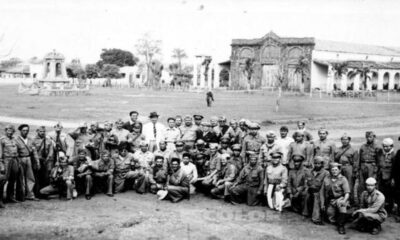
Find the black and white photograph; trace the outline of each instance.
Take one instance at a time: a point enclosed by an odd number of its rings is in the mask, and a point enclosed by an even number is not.
[[[52,0],[0,0],[0,240],[87,240],[349,240],[400,240],[400,1],[394,0]]]

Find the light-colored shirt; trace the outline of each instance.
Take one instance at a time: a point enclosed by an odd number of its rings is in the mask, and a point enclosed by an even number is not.
[[[121,143],[123,141],[128,141],[129,136],[130,132],[128,130],[121,128],[120,130],[115,128],[116,129],[111,130],[111,134],[116,136],[118,140],[118,143]]]
[[[136,151],[133,156],[135,160],[137,160],[142,168],[149,171],[151,166],[153,165],[154,159],[154,155],[152,152],[148,151],[145,152],[141,151]]]
[[[154,133],[154,124],[151,122],[150,122],[143,125],[143,129],[142,133],[145,137],[146,141],[156,141],[158,144],[161,140],[165,140],[165,126],[162,124],[157,122],[155,125],[156,131],[156,133]]]
[[[285,137],[287,138],[280,138],[276,140],[276,145],[278,145],[283,154],[282,159],[282,164],[288,164],[287,157],[289,151],[289,147],[290,143],[294,142],[293,138],[289,137]]]
[[[194,164],[190,162],[186,165],[182,162],[181,163],[181,168],[184,174],[186,174],[190,180],[191,181],[196,181],[198,177],[197,169],[195,165]]]

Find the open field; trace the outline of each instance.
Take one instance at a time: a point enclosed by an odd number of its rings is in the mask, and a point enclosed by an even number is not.
[[[292,239],[399,239],[399,225],[390,218],[383,226],[383,231],[377,238],[368,234],[362,234],[349,229],[347,235],[340,236],[333,225],[317,226],[295,214],[290,212],[279,214],[264,207],[248,207],[244,205],[234,206],[196,194],[190,201],[184,201],[177,204],[156,200],[155,196],[151,194],[139,195],[131,191],[111,198],[103,195],[96,195],[90,202],[81,197],[71,202],[55,200],[6,205],[6,209],[0,211],[0,239],[168,239]],[[120,118],[127,120],[129,110],[138,110],[144,118],[152,111],[157,111],[161,116],[161,121],[165,121],[170,116],[191,114],[202,114],[208,118],[213,115],[224,115],[228,118],[246,118],[257,121],[263,124],[262,132],[271,129],[276,130],[284,124],[295,130],[295,121],[302,119],[308,120],[308,127],[316,138],[316,130],[323,125],[330,130],[330,137],[338,142],[339,136],[345,132],[353,136],[353,142],[357,145],[363,141],[364,132],[371,129],[377,132],[379,139],[389,136],[396,140],[400,134],[400,101],[386,103],[383,97],[377,100],[331,99],[325,96],[321,99],[317,97],[286,95],[282,97],[279,112],[275,112],[276,93],[252,94],[225,92],[215,92],[216,102],[212,108],[207,108],[205,102],[205,93],[141,91],[132,89],[93,89],[90,96],[60,97],[32,96],[18,96],[15,86],[0,86],[0,129],[4,129],[5,121],[1,122],[1,117],[19,117],[18,121],[7,121],[17,124],[31,120],[39,120],[62,121],[72,126],[83,121],[110,121]],[[33,125],[32,134],[37,127]],[[398,141],[394,141],[398,149]]]

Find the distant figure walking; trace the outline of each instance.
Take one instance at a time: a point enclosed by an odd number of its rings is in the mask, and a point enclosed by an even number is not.
[[[213,92],[212,94],[211,90],[208,90],[206,94],[206,99],[208,108],[209,107],[211,107],[213,100],[214,102]]]

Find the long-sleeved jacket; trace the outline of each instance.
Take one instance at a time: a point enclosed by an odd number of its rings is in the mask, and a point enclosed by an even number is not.
[[[309,170],[302,167],[299,168],[301,169],[294,169],[289,171],[288,183],[287,192],[290,194],[295,194],[299,192],[303,192],[307,186],[306,184],[309,178],[310,173],[311,174]]]
[[[238,171],[235,165],[231,163],[227,163],[224,167],[222,167],[220,172],[216,175],[216,180],[223,180],[226,182],[231,182],[235,181],[236,177],[238,173]]]
[[[5,158],[18,157],[18,150],[16,141],[15,137],[13,137],[9,138],[5,136],[0,138],[0,161],[4,161]]]
[[[343,165],[351,165],[354,167],[353,170],[355,172],[359,171],[358,170],[356,165],[358,161],[359,157],[358,155],[358,151],[356,150],[349,144],[348,146],[344,147],[343,146],[338,148],[337,147],[335,151],[334,158],[335,162],[339,163]]]
[[[360,205],[361,209],[357,210],[363,213],[367,213],[369,217],[371,217],[381,222],[383,222],[387,217],[387,213],[385,209],[385,197],[380,191],[376,190],[375,189],[372,193],[368,193],[368,191],[364,191],[361,195],[360,200]]]
[[[320,193],[321,202],[324,203],[333,199],[337,199],[341,197],[345,196],[345,194],[350,194],[350,188],[347,180],[343,175],[339,174],[339,175],[334,181],[334,179],[331,174],[326,177],[325,178],[321,188]]]
[[[294,142],[290,143],[289,148],[289,150],[287,156],[287,162],[289,163],[289,167],[292,169],[294,167],[293,165],[292,156],[295,155],[301,155],[305,157],[304,163],[308,164],[309,166],[312,162],[313,158],[313,149],[312,145],[309,142],[303,141],[299,142]]]
[[[323,141],[319,139],[313,142],[313,156],[320,156],[327,157],[329,160],[329,162],[333,162],[334,160],[334,156],[336,148],[336,146],[334,142],[327,139],[323,140]]]
[[[54,161],[54,145],[52,140],[50,137],[46,136],[43,138],[42,138],[37,135],[36,136],[33,140],[33,144],[36,149],[40,161],[46,162],[50,161]]]
[[[100,159],[99,160],[93,161],[92,168],[94,172],[104,172],[112,175],[114,172],[115,167],[114,160],[110,159],[109,161],[105,162],[104,160]]]
[[[242,170],[237,178],[235,183],[238,184],[245,184],[250,187],[258,187],[260,191],[261,190],[262,190],[264,178],[264,169],[259,165],[252,166],[248,163]]]
[[[36,148],[35,147],[32,138],[28,137],[27,138],[27,143],[25,143],[25,142],[21,136],[17,136],[19,137],[16,137],[16,142],[18,153],[18,157],[21,158],[30,158],[32,162],[32,164],[36,164],[36,167],[39,167],[40,165],[39,159]]]
[[[269,184],[279,184],[281,188],[285,188],[287,186],[288,178],[288,172],[286,167],[281,164],[276,165],[278,166],[273,166],[272,163],[270,166],[269,164],[265,170],[265,176],[264,185],[266,186]]]

